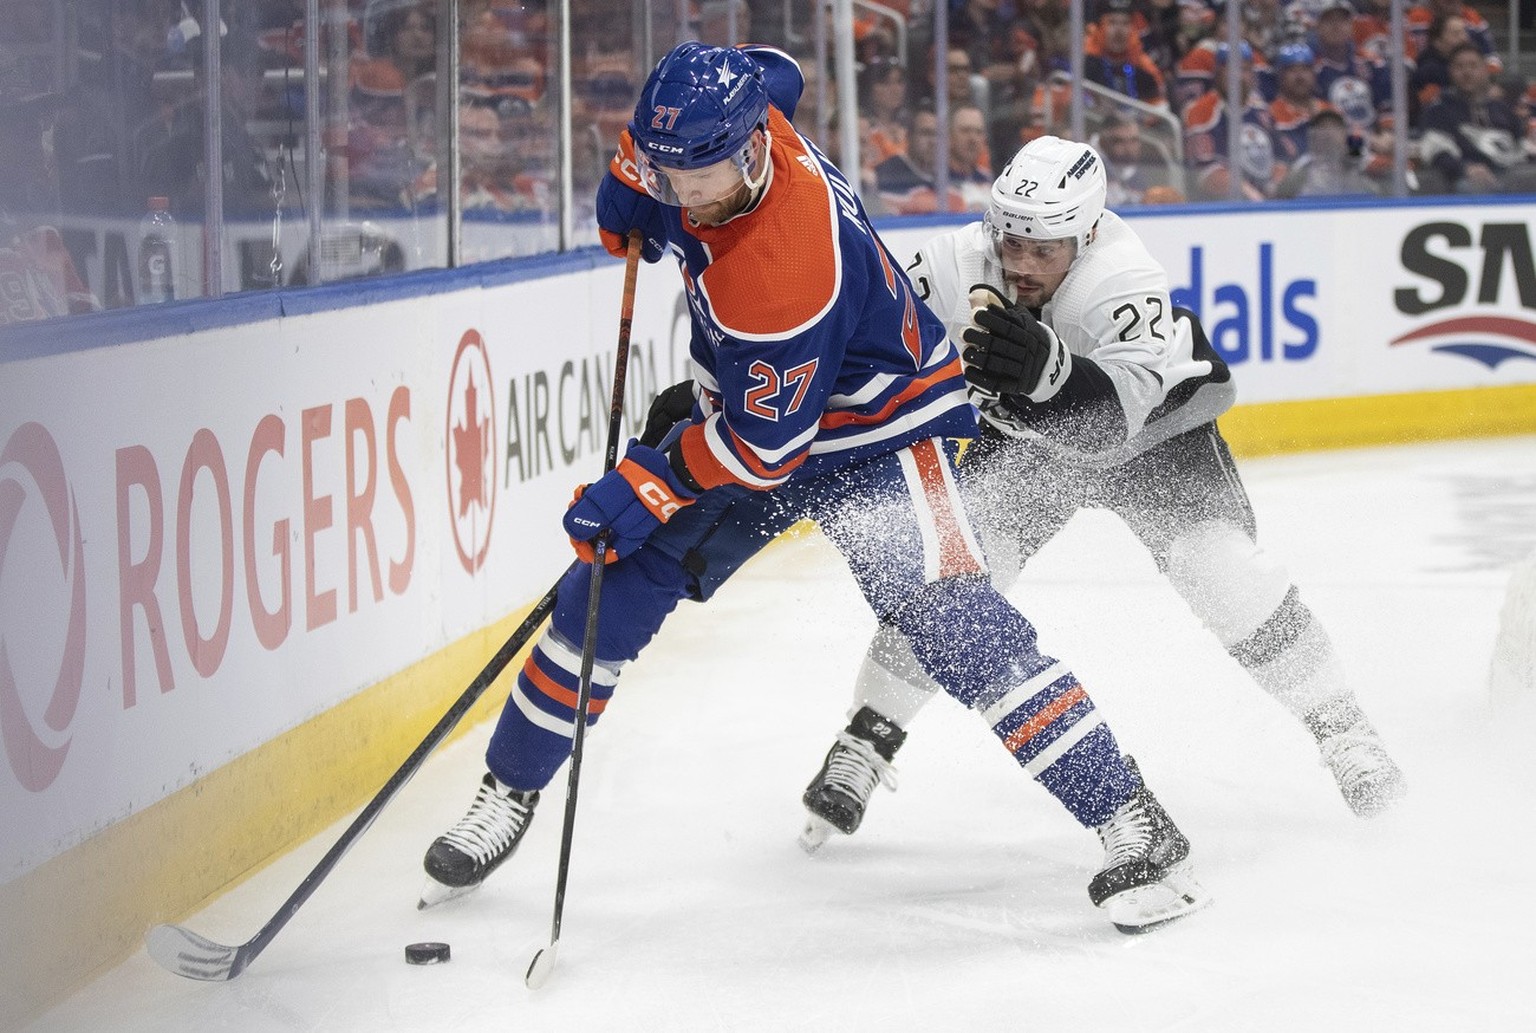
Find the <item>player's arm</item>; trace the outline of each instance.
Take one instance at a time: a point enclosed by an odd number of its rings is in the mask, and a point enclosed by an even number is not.
[[[971,325],[962,334],[966,378],[985,417],[1006,431],[1038,434],[1070,441],[1073,447],[1087,451],[1104,451],[1126,441],[1130,425],[1111,376],[1092,358],[1073,354],[1050,327],[1040,322],[1024,305],[1010,305],[994,287],[978,284],[970,294],[974,307]]]
[[[645,261],[655,263],[666,252],[667,236],[663,206],[647,194],[640,179],[629,132],[626,128],[621,133],[617,151],[597,189],[596,198],[596,215],[601,243],[613,256],[623,257],[627,250],[627,236],[632,229],[640,230],[642,240],[642,256]]]
[[[770,341],[728,341],[718,349],[717,383],[700,373],[700,407],[709,406],[703,419],[686,427],[668,453],[673,469],[683,483],[700,491],[731,484],[767,491],[783,483],[807,459],[840,366],[840,353],[821,324],[790,338]]]
[[[932,239],[920,248],[905,268],[918,300],[927,306],[944,323],[947,334],[961,348],[961,333],[969,324],[970,309],[967,300],[970,281],[962,282],[961,265],[974,266],[979,271],[983,263],[978,259],[964,262],[964,256],[975,247],[975,223]]]

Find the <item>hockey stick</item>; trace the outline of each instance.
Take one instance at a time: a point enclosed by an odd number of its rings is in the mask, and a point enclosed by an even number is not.
[[[595,540],[580,671],[577,708],[574,720],[567,793],[555,895],[550,944],[535,953],[525,975],[525,984],[533,990],[546,984],[556,965],[572,845],[583,748],[590,704],[592,672],[595,661],[600,595],[609,544],[608,535],[606,531]],[[626,380],[638,266],[641,250],[641,235],[636,229],[629,233],[620,316],[604,469],[605,474],[616,467]]]
[[[220,944],[178,925],[163,924],[153,927],[146,936],[146,949],[151,958],[168,971],[188,978],[206,981],[228,981],[240,975],[290,920],[424,762],[535,633],[555,607],[559,581],[536,605],[450,708],[266,924],[248,941],[235,947]]]

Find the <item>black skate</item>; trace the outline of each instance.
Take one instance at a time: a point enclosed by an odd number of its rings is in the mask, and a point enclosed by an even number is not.
[[[539,798],[538,791],[521,793],[504,786],[488,771],[468,811],[448,832],[435,840],[425,855],[424,866],[429,877],[418,904],[423,909],[464,894],[475,888],[513,853],[526,832]]]
[[[1208,905],[1212,899],[1192,877],[1189,841],[1176,827],[1145,783],[1096,831],[1106,851],[1103,866],[1087,887],[1093,904],[1108,913],[1116,928],[1125,933],[1142,933]],[[1139,777],[1134,761],[1127,756],[1126,762]]]
[[[847,728],[839,733],[820,770],[804,792],[802,801],[810,815],[798,841],[807,852],[815,852],[829,837],[833,830],[850,835],[858,828],[863,818],[869,798],[878,783],[895,789],[895,771],[890,762],[906,738],[905,732],[867,706],[857,712]]]
[[[1371,818],[1387,809],[1407,793],[1406,780],[1401,770],[1387,753],[1383,743],[1369,722],[1362,718],[1347,729],[1324,739],[1319,744],[1323,763],[1332,773],[1345,800],[1358,817]]]

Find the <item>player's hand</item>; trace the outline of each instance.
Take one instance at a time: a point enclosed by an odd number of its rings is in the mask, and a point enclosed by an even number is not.
[[[1051,328],[1041,323],[1022,305],[1010,307],[994,289],[986,285],[979,285],[970,292],[973,305],[972,325],[961,333],[965,345],[962,356],[967,381],[984,391],[999,395],[1023,395],[1036,404],[1047,401],[1058,392],[1071,373],[1071,355]]]
[[[658,527],[665,523],[681,508],[692,503],[697,497],[681,484],[672,470],[666,455],[632,440],[624,458],[598,481],[578,489],[563,519],[563,524],[579,557],[588,562],[595,560],[594,542],[600,534],[609,533],[611,543],[606,557],[609,562],[627,556],[641,546]]]
[[[677,423],[691,419],[695,396],[695,385],[693,380],[689,379],[667,387],[657,394],[650,405],[645,426],[639,438],[640,444],[656,449]]]
[[[609,171],[600,182],[596,197],[596,215],[602,242],[610,253],[621,256],[626,252],[628,235],[631,229],[638,229],[642,235],[641,256],[648,263],[655,263],[664,255],[666,248],[666,235],[661,204],[650,196],[623,183]]]

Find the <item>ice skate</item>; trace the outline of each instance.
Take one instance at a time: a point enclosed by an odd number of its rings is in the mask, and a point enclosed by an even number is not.
[[[895,771],[890,762],[906,738],[906,733],[867,706],[857,712],[847,728],[839,733],[820,770],[804,792],[802,802],[810,814],[798,841],[807,852],[815,852],[830,836],[833,831],[851,835],[861,824],[871,794],[878,783],[892,789],[896,787]]]
[[[1319,745],[1323,765],[1331,771],[1345,800],[1358,817],[1367,818],[1380,814],[1406,794],[1406,780],[1401,770],[1388,754],[1379,736],[1366,719],[1362,718],[1345,730],[1322,740]]]
[[[1127,934],[1144,932],[1207,906],[1212,899],[1192,877],[1189,840],[1179,831],[1145,783],[1096,831],[1106,851],[1103,865],[1088,886],[1091,902],[1106,912],[1117,929]],[[1125,758],[1134,772],[1134,760]]]
[[[487,772],[468,812],[449,830],[435,840],[425,855],[424,864],[428,879],[417,905],[421,910],[460,896],[479,886],[487,876],[512,855],[527,830],[539,798],[539,792],[520,793],[502,784]]]

